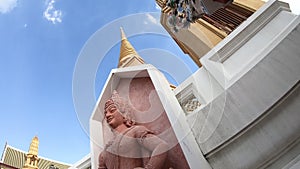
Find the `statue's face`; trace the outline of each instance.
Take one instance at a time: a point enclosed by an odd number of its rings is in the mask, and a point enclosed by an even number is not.
[[[121,113],[118,108],[115,105],[111,105],[113,106],[109,106],[106,110],[105,108],[105,112],[104,112],[107,123],[114,129],[115,128],[122,124],[123,124],[124,119]]]

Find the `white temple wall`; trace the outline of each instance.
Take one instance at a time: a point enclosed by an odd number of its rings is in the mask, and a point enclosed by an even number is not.
[[[181,93],[185,87],[191,84],[196,85],[194,93],[198,93],[203,98],[209,100],[202,106],[189,113],[187,119],[197,141],[198,145],[211,166],[216,169],[249,168],[291,168],[299,165],[300,144],[300,93],[299,85],[300,75],[300,52],[299,48],[300,44],[300,17],[287,12],[280,2],[272,1],[266,6],[279,8],[280,9],[272,19],[266,19],[267,23],[262,28],[252,36],[246,37],[245,43],[231,51],[224,51],[224,46],[218,46],[202,58],[200,62],[204,62],[202,69],[198,71],[184,82],[175,90],[175,94]],[[210,94],[206,93],[212,89],[208,84],[207,79],[208,75],[223,87],[213,89],[219,94],[211,100],[207,99]],[[219,53],[225,54],[230,54],[221,62],[214,60]],[[227,38],[227,44],[224,44],[226,49],[230,43]],[[267,13],[269,9],[265,7]],[[247,26],[243,27],[247,30]]]

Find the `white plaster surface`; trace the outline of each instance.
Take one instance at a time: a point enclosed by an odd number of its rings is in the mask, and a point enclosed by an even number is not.
[[[216,79],[224,88],[228,88],[247,72],[256,64],[270,51],[276,46],[276,43],[280,42],[286,35],[289,32],[299,23],[299,17],[296,15],[289,12],[288,4],[283,3],[275,0],[270,0],[244,22],[240,26],[202,58],[199,60],[203,65]]]
[[[248,168],[283,168],[300,154],[299,144],[300,140],[300,91],[299,87],[300,73],[300,33],[300,17],[290,13],[286,5],[275,1],[270,1],[246,23],[230,36],[223,41],[200,60],[204,64],[202,68],[184,82],[175,90],[175,94],[180,93],[183,89],[191,84],[195,85],[196,91],[205,101],[204,106],[199,110],[187,116],[188,123],[192,129],[194,135],[201,150],[212,167],[217,169]],[[217,61],[218,55],[228,57],[221,62]],[[297,161],[288,167],[296,169],[299,165]],[[211,86],[221,86],[213,88],[218,95],[212,95]],[[256,24],[260,29],[250,31]]]
[[[199,95],[201,103],[201,105],[205,105],[210,102],[216,97],[223,92],[225,91],[223,89],[220,85],[210,73],[204,68],[206,67],[202,67],[196,71],[193,75],[188,78],[182,83],[174,90],[175,95],[181,94],[179,93],[183,90],[184,90],[192,85],[194,85],[193,86]]]
[[[300,63],[300,52],[296,46],[300,39],[299,27],[298,27],[270,53],[260,62],[223,94],[210,103],[215,105],[211,106],[207,106],[200,111],[204,114],[212,113],[224,110],[223,113],[225,119],[230,120],[223,123],[230,126],[234,124],[234,127],[223,126],[222,129],[239,131],[243,126],[255,119],[263,112],[270,107],[292,87],[300,78],[300,67],[298,66]],[[225,107],[222,107],[223,103],[223,97],[226,97],[226,103]],[[227,135],[231,132],[219,132],[223,135]],[[207,153],[206,145],[202,150]],[[218,104],[213,104],[217,102],[221,103],[219,107]],[[221,123],[218,125],[222,125],[222,121]],[[228,122],[230,121],[235,123]]]

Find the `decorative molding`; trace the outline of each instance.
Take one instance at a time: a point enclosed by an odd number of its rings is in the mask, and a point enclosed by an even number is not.
[[[268,4],[268,5],[261,8],[255,13],[251,16],[243,23],[233,32],[228,36],[228,41],[219,49],[217,49],[217,52],[210,57],[209,60],[222,63],[226,61],[230,56],[240,48],[254,36],[259,31],[277,15],[282,11],[290,11],[288,4],[281,2],[273,0],[273,2]]]
[[[192,83],[190,84],[176,95],[176,97],[179,103],[184,111],[186,115],[188,115],[192,113],[199,108],[203,104],[199,99],[198,95],[195,89],[194,90],[194,86]]]
[[[282,103],[292,94],[297,90],[299,90],[300,85],[300,81],[298,81],[292,88],[279,99],[270,107],[264,112],[256,119],[251,122],[246,126],[234,135],[221,143],[205,154],[204,154],[207,159],[220,151],[230,144],[237,140],[240,137],[246,133],[258,124],[268,116],[269,116],[274,109],[275,109]]]

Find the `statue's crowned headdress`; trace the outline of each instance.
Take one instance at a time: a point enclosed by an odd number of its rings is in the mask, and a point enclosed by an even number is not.
[[[135,123],[133,119],[133,108],[128,102],[128,101],[123,98],[119,96],[118,92],[115,89],[112,93],[111,99],[110,97],[105,103],[104,107],[104,111],[106,111],[109,107],[114,106],[117,108],[124,117],[126,120],[126,124],[127,126],[131,126],[135,124]]]

